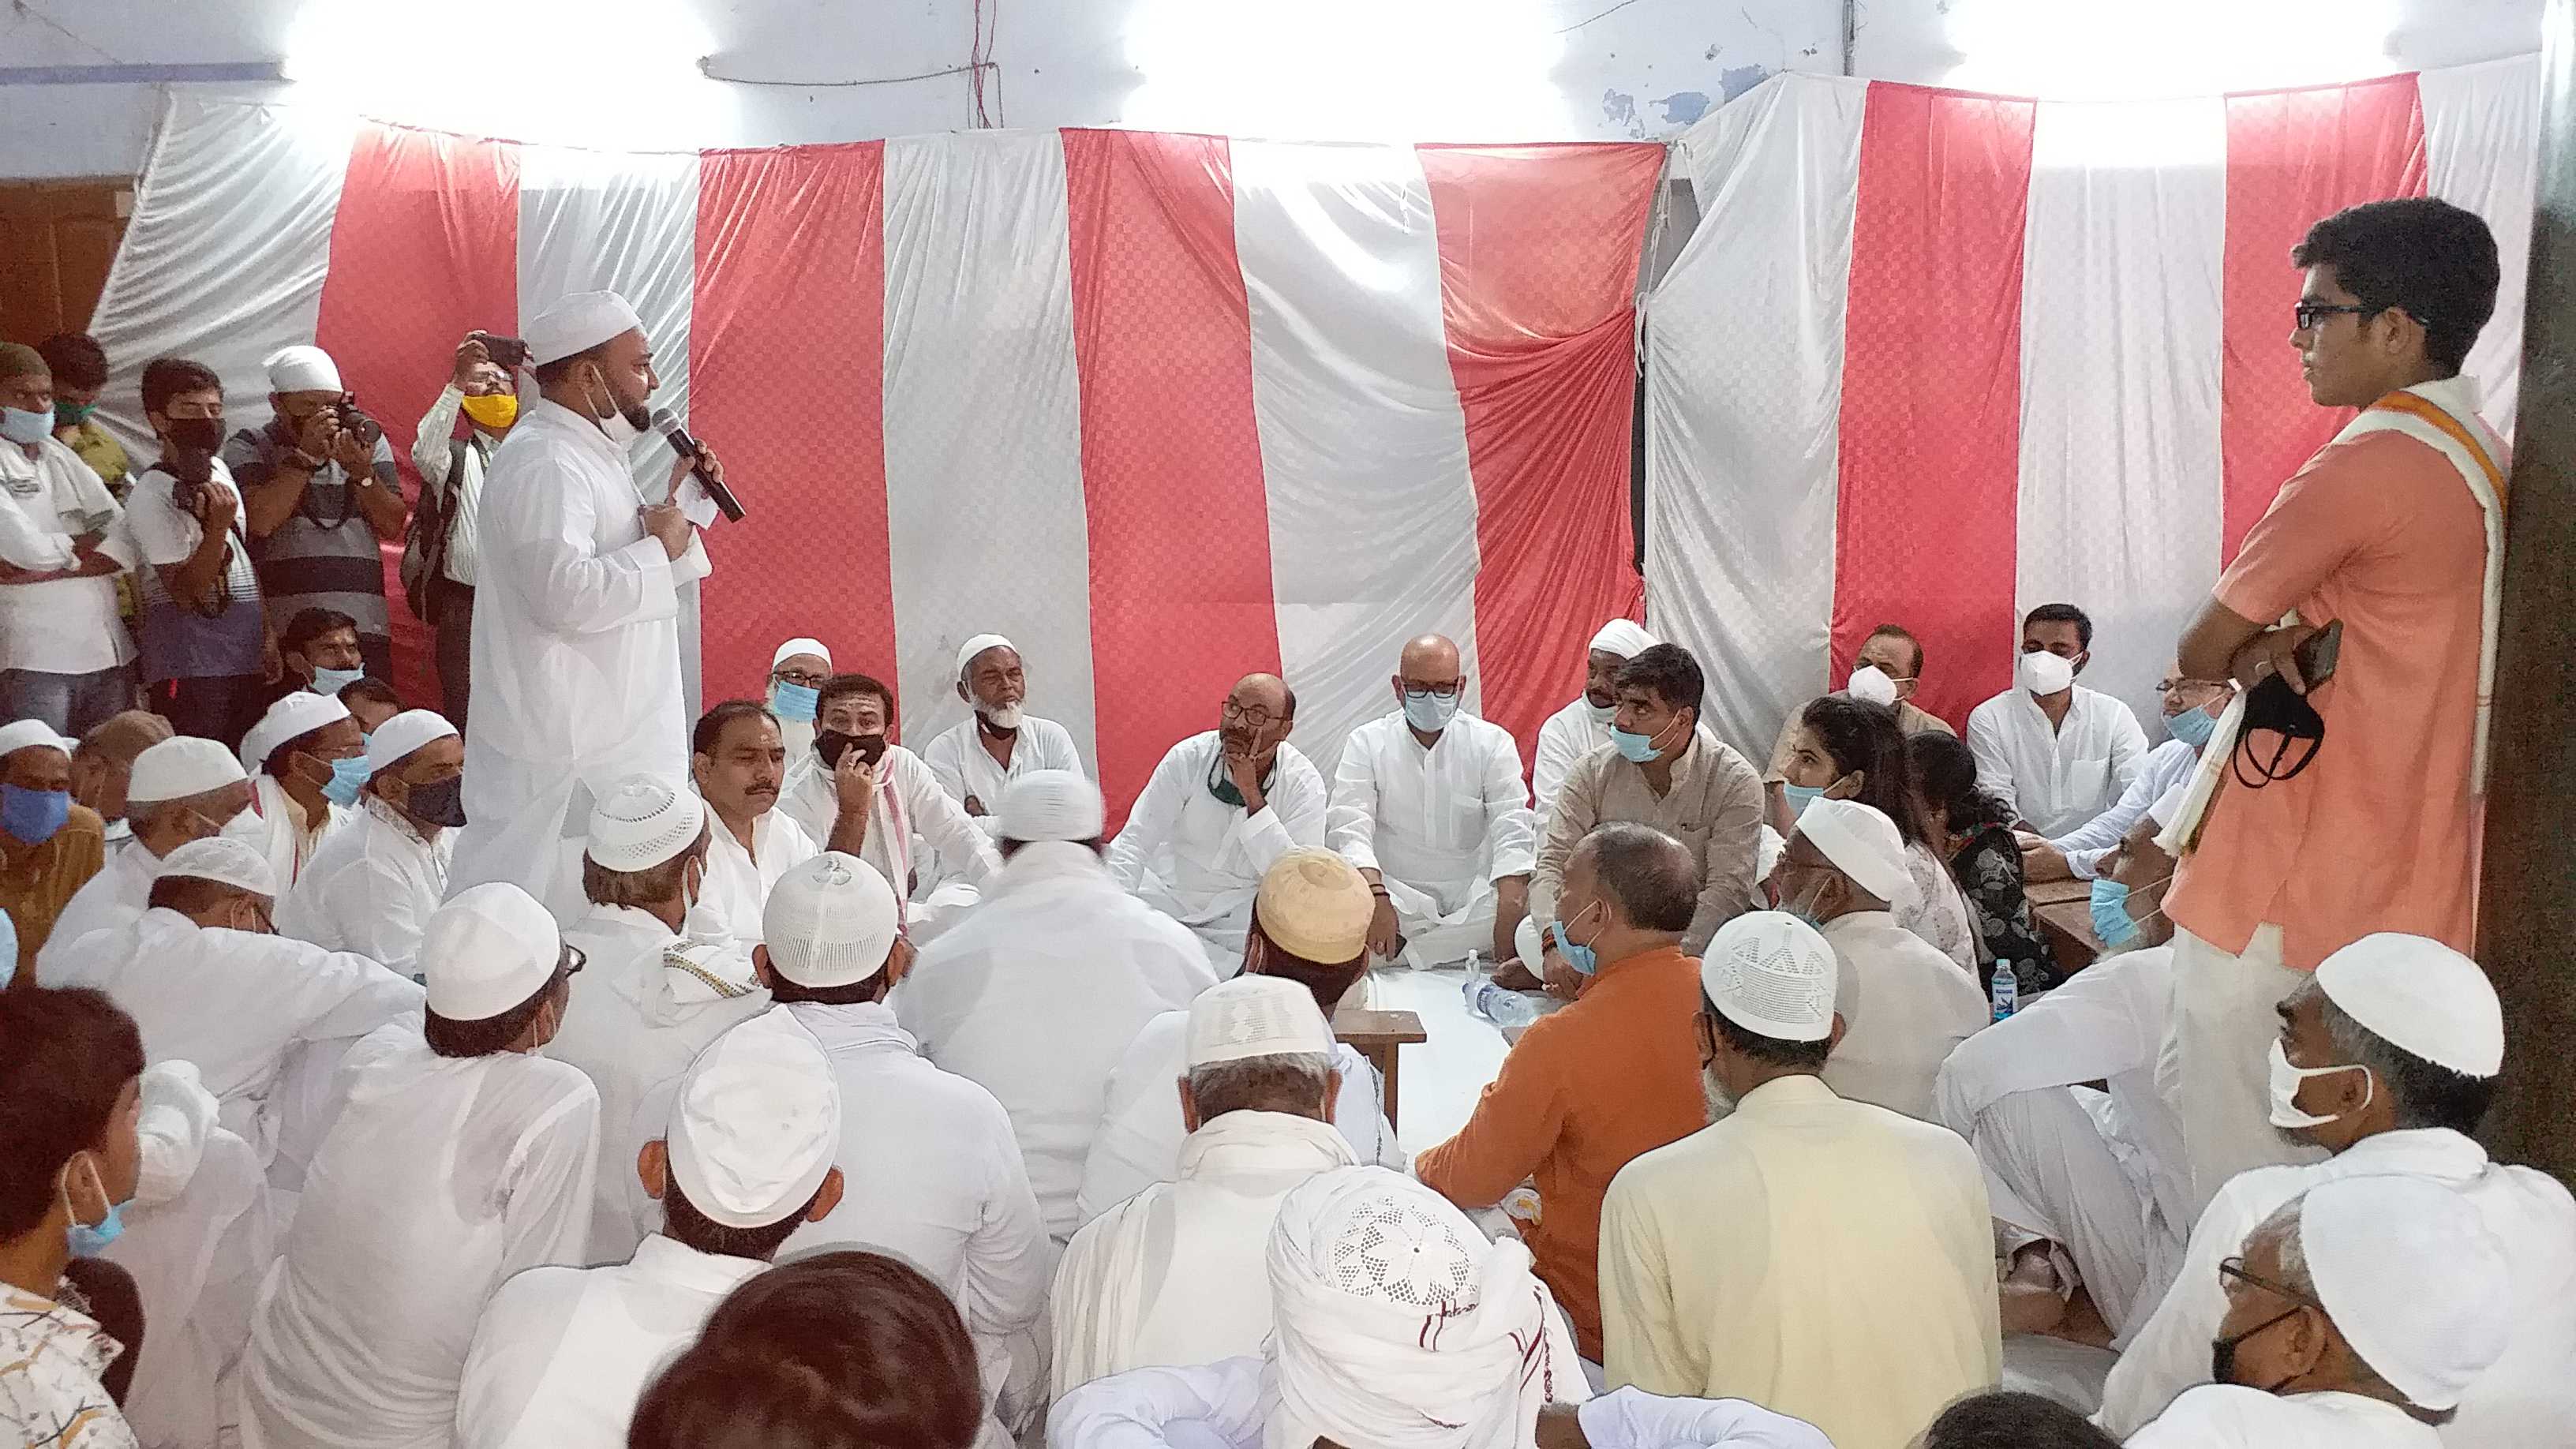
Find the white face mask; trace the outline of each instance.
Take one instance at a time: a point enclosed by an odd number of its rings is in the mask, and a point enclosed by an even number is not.
[[[2054,695],[2065,690],[2072,684],[2076,672],[2072,660],[2043,650],[2023,653],[2020,657],[2017,674],[2021,687],[2036,696]]]
[[[1863,665],[1852,671],[1845,691],[1850,697],[1892,707],[1897,701],[1896,687],[1890,677],[1873,665]]]
[[[2312,1069],[2299,1068],[2290,1062],[2280,1041],[2276,1038],[2271,1045],[2269,1055],[2270,1122],[2275,1126],[2286,1129],[2314,1128],[2332,1123],[2345,1114],[2321,1116],[2308,1113],[2295,1106],[2295,1094],[2305,1079],[2354,1071],[2365,1072],[2365,1097],[2355,1110],[2367,1107],[2375,1090],[2375,1076],[2365,1067],[2355,1064]]]
[[[596,420],[603,433],[612,444],[624,449],[643,431],[626,415],[627,411],[607,382],[604,372],[594,370],[594,377],[610,408],[608,415]]]

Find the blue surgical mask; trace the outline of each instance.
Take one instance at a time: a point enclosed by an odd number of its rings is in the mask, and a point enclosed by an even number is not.
[[[1565,921],[1551,922],[1550,930],[1561,957],[1569,967],[1582,976],[1591,977],[1597,973],[1599,964],[1595,946],[1575,944],[1566,934]],[[1595,907],[1587,906],[1583,911],[1577,913],[1576,920],[1589,913]]]
[[[54,425],[54,414],[49,411],[40,412],[0,406],[0,437],[23,445],[34,446],[50,436]]]
[[[332,669],[315,666],[310,691],[319,694],[336,696],[340,690],[366,677],[363,669]]]
[[[330,760],[332,778],[322,786],[322,792],[328,800],[344,807],[355,805],[362,788],[371,779],[365,755]]]
[[[1642,735],[1618,729],[1614,726],[1610,732],[1612,742],[1622,757],[1631,762],[1642,764],[1653,760],[1659,751],[1654,736]]]
[[[2138,927],[2126,908],[2131,889],[2127,886],[2109,877],[2097,877],[2092,883],[2090,903],[2091,918],[2095,934],[2106,947],[2124,946],[2138,934]]]
[[[2218,720],[2205,708],[2194,708],[2172,717],[2166,722],[2171,736],[2197,749],[2204,747],[2212,736]]]
[[[0,785],[0,828],[21,842],[31,845],[41,844],[53,837],[66,822],[72,802],[68,791],[45,791],[28,789],[13,785]]]
[[[1460,705],[1460,695],[1442,696],[1427,690],[1420,691],[1406,690],[1403,699],[1403,711],[1409,725],[1426,733],[1441,733],[1456,714]]]
[[[64,1191],[68,1220],[67,1241],[70,1252],[75,1258],[94,1258],[103,1253],[123,1233],[122,1203],[110,1202],[103,1220],[96,1224],[82,1223],[76,1210],[71,1209],[67,1175]],[[101,1198],[106,1198],[103,1180],[92,1161],[86,1165]]]
[[[769,700],[770,708],[781,720],[800,723],[808,723],[814,720],[819,702],[819,689],[779,680],[772,683]]]
[[[1825,794],[1826,787],[1807,787],[1783,782],[1783,790],[1794,818],[1802,815],[1808,806]]]

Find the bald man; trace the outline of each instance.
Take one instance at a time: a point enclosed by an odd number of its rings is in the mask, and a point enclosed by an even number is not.
[[[1360,726],[1346,739],[1334,781],[1327,821],[1328,845],[1359,869],[1376,899],[1367,945],[1374,960],[1401,958],[1419,969],[1461,960],[1470,949],[1489,950],[1497,963],[1514,955],[1514,934],[1525,913],[1535,846],[1535,821],[1521,777],[1518,749],[1509,732],[1464,710],[1468,683],[1458,647],[1442,635],[1424,635],[1405,644],[1391,682],[1396,710]]]
[[[1240,679],[1221,704],[1218,728],[1176,743],[1157,767],[1105,857],[1119,884],[1188,927],[1199,940],[1220,980],[1239,972],[1254,893],[1266,869],[1291,848],[1323,846],[1328,796],[1320,774],[1306,757],[1286,741],[1294,726],[1296,695],[1279,676],[1259,672]]]

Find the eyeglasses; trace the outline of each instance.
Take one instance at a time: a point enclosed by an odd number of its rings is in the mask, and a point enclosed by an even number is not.
[[[2199,689],[2222,691],[2228,688],[2227,682],[2192,678],[2168,677],[2158,682],[2157,689],[2162,693],[2172,693],[2187,689]]]
[[[1406,680],[1404,687],[1407,694],[1425,694],[1442,699],[1453,699],[1461,692],[1462,682],[1454,681],[1443,684],[1418,683]]]
[[[782,669],[773,673],[773,680],[803,687],[818,689],[828,681],[828,676],[807,671]]]
[[[558,961],[557,974],[566,977],[580,973],[586,965],[586,953],[579,948],[568,943],[562,943]]]
[[[2232,1280],[2226,1289],[2233,1297],[2233,1283],[2242,1283],[2261,1289],[2282,1299],[2324,1312],[2323,1306],[2283,1285],[2249,1271],[2245,1266],[2245,1260],[2241,1255],[2224,1258],[2217,1267],[2223,1279]]]
[[[1239,706],[1230,699],[1222,704],[1221,717],[1225,722],[1242,724],[1256,730],[1266,728],[1276,717],[1264,706]]]
[[[2382,309],[2360,304],[2335,304],[2320,302],[2302,301],[2294,305],[2295,330],[2306,331],[2315,329],[2326,317],[2344,314],[2359,316],[2372,314]]]

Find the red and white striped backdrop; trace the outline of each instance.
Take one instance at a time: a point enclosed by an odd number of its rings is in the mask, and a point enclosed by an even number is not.
[[[150,356],[195,355],[226,377],[236,415],[264,416],[259,358],[286,341],[318,340],[401,446],[444,381],[454,343],[470,327],[503,331],[565,291],[613,285],[646,317],[667,402],[724,451],[751,518],[715,527],[695,624],[706,699],[758,692],[776,641],[809,633],[900,690],[905,735],[917,746],[964,715],[949,686],[956,644],[985,629],[1015,637],[1032,668],[1032,708],[1063,721],[1097,763],[1118,816],[1172,740],[1210,726],[1224,689],[1249,669],[1282,669],[1301,697],[1298,743],[1329,766],[1347,729],[1388,707],[1384,683],[1401,640],[1434,629],[1460,640],[1486,714],[1523,739],[1579,686],[1583,641],[1602,618],[1637,608],[1628,500],[1634,277],[1664,149],[1630,144],[1496,147],[1305,145],[1113,130],[978,133],[766,150],[627,155],[475,139],[239,103],[174,101],[95,329],[121,371],[109,407],[133,408],[133,378]],[[428,697],[424,640],[397,604],[406,696]]]
[[[1787,711],[1841,679],[1860,640],[1880,621],[1905,622],[1925,640],[1930,660],[1918,702],[1954,722],[2009,681],[2020,613],[2054,599],[2082,604],[2098,623],[2087,683],[2130,700],[2146,720],[2179,630],[2284,479],[2348,417],[2312,406],[2287,339],[2301,279],[2288,254],[2311,221],[2360,200],[2431,193],[2484,214],[2498,237],[2505,281],[2495,316],[2468,360],[2497,428],[2509,431],[2518,373],[2539,109],[2537,57],[2326,88],[2150,103],[2047,103],[1835,78],[1780,76],[1692,128],[1674,166],[1693,181],[1703,215],[1691,242],[1648,302],[1648,626],[1699,650],[1711,674],[1711,723],[1736,742],[1765,752]]]

